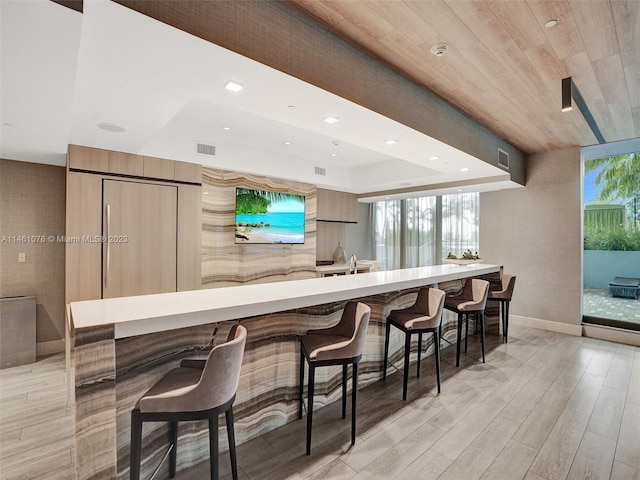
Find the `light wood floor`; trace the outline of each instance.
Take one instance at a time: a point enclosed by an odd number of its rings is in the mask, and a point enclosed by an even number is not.
[[[478,344],[474,338],[459,370],[454,367],[454,349],[444,350],[442,394],[436,396],[432,357],[423,360],[421,378],[415,379],[415,365],[411,367],[408,402],[401,401],[401,375],[395,374],[358,392],[358,437],[355,447],[350,448],[350,411],[345,421],[340,418],[339,402],[314,412],[312,456],[304,455],[305,421],[296,421],[238,447],[238,461],[241,480],[329,479],[464,480],[483,479],[527,480],[586,479],[640,480],[640,348],[512,326],[509,345],[499,343],[497,337],[491,337],[486,365],[479,362]],[[19,478],[71,478],[72,439],[70,411],[66,405],[64,363],[61,356],[39,362],[31,368],[19,368],[0,371],[0,479]],[[179,480],[208,478],[208,462],[177,474]],[[227,453],[220,456],[222,478],[230,478]]]

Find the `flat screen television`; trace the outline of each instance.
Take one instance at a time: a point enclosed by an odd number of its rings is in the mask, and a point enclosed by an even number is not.
[[[300,195],[263,190],[236,188],[235,239],[235,244],[304,244],[305,234],[305,197]]]

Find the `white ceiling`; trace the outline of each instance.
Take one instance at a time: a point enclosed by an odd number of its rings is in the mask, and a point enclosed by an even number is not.
[[[1,158],[64,165],[68,143],[204,164],[208,166],[290,179],[361,194],[402,189],[408,192],[439,185],[438,193],[518,187],[504,171],[394,121],[316,87],[109,1],[85,0],[83,14],[46,0],[20,1],[4,0],[0,2],[1,28]],[[196,154],[196,141],[216,145],[216,156],[212,158]],[[240,93],[233,93],[222,88],[228,80],[237,80],[246,86]],[[111,133],[96,127],[100,123],[113,123],[126,129],[125,133]],[[331,114],[341,119],[331,126],[321,120]],[[325,168],[326,176],[315,175],[315,167]],[[389,146],[384,141],[393,138],[400,142]]]

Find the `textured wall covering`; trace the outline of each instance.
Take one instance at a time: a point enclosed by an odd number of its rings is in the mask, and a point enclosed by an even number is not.
[[[61,167],[1,159],[0,164],[0,238],[6,237],[4,242],[0,244],[0,296],[36,295],[36,340],[39,344],[39,353],[53,353],[65,349],[61,341],[64,337],[64,243],[56,240],[65,233],[65,169]],[[34,236],[26,241],[13,241],[14,236]],[[21,251],[26,254],[26,262],[18,263],[18,255]]]
[[[202,288],[211,288],[249,283],[259,283],[315,277],[316,245],[316,189],[314,185],[208,168],[203,168],[202,271]],[[235,201],[236,187],[240,187],[289,193],[305,196],[305,243],[301,245],[277,245],[235,244]]]
[[[528,160],[527,186],[523,189],[506,190],[481,194],[480,242],[484,259],[489,263],[499,262],[504,265],[504,272],[518,275],[510,314],[537,319],[579,325],[581,321],[581,296],[582,262],[580,149],[576,147],[531,156]]]

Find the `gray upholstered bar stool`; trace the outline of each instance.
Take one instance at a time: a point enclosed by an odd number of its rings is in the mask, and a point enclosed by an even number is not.
[[[482,361],[485,362],[485,342],[484,311],[486,304],[489,286],[488,281],[473,278],[467,280],[462,291],[457,295],[447,296],[445,300],[445,309],[455,312],[458,316],[457,333],[456,358],[456,366],[459,368],[463,318],[465,322],[465,354],[467,351],[467,346],[469,315],[473,314],[476,321],[480,323],[481,335]]]
[[[345,305],[340,322],[335,326],[323,329],[309,330],[301,339],[299,382],[299,418],[302,418],[302,411],[304,404],[303,396],[305,360],[309,365],[306,449],[306,454],[310,456],[315,372],[315,368],[324,366],[342,365],[342,418],[346,417],[347,369],[349,364],[353,365],[352,382],[351,443],[355,445],[356,423],[356,408],[358,373],[358,363],[361,358],[371,311],[370,307],[362,303],[351,301]]]
[[[503,274],[501,280],[501,290],[488,292],[488,300],[500,302],[503,333],[503,337],[506,343],[508,343],[508,328],[509,304],[512,298],[516,279],[516,275]]]
[[[238,480],[237,471],[232,406],[235,399],[247,334],[246,327],[236,324],[230,332],[228,341],[213,348],[210,352],[206,360],[184,360],[179,368],[173,369],[164,376],[146,393],[141,397],[131,414],[131,438],[130,479],[138,480],[140,475],[140,466],[143,422],[169,422],[170,430],[170,477],[174,478],[176,471],[176,456],[178,433],[178,421],[209,420],[210,467],[212,480],[218,480],[218,414],[225,412],[233,479]]]
[[[403,400],[407,399],[407,389],[411,338],[412,334],[418,334],[417,365],[417,377],[420,377],[420,369],[422,338],[423,333],[433,333],[435,350],[434,354],[435,360],[438,393],[440,393],[440,331],[445,292],[435,288],[425,287],[420,289],[415,304],[408,308],[392,310],[387,317],[385,339],[383,373],[383,379],[386,379],[388,360],[390,330],[391,324],[405,333],[403,392]]]

